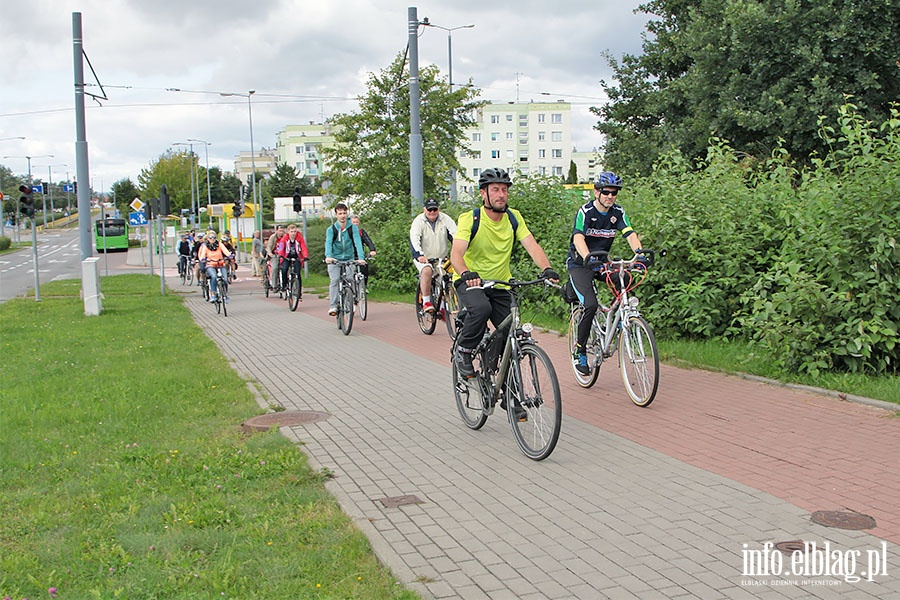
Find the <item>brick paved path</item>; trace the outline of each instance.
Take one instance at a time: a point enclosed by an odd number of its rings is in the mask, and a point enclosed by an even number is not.
[[[645,410],[628,402],[615,364],[604,365],[598,383],[588,391],[574,385],[566,358],[565,339],[549,333],[537,336],[553,358],[562,384],[565,413],[562,436],[553,456],[538,464],[520,455],[501,411],[478,433],[465,429],[457,415],[450,384],[449,339],[441,323],[432,337],[420,334],[411,305],[371,304],[369,321],[355,320],[351,335],[344,337],[326,314],[327,303],[308,293],[296,314],[277,298],[264,299],[258,280],[235,283],[227,319],[192,293],[185,299],[195,318],[244,376],[260,385],[269,399],[292,409],[325,411],[331,418],[315,424],[281,429],[308,455],[314,468],[327,467],[337,475],[328,486],[370,540],[379,556],[404,583],[429,598],[900,598],[900,519],[896,505],[900,494],[900,420],[884,409],[708,372],[662,367],[659,397]],[[840,577],[743,576],[748,551],[762,551],[765,543],[795,540],[828,544],[835,560],[860,557],[854,573],[864,572],[867,556],[884,550],[888,573],[853,583]],[[849,531],[817,525],[809,519],[814,510],[856,511],[876,518],[876,529]],[[380,499],[414,494],[422,503],[389,508]],[[290,352],[284,350],[285,339],[297,340]]]

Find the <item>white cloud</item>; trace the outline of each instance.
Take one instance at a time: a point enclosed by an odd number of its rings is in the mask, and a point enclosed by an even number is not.
[[[368,74],[386,67],[406,47],[408,6],[417,5],[417,17],[448,28],[474,23],[475,27],[452,32],[454,82],[472,81],[482,89],[482,98],[498,102],[565,99],[573,103],[573,140],[579,149],[589,149],[601,142],[588,107],[603,103],[599,80],[611,78],[603,54],[639,53],[647,15],[632,13],[638,4],[611,0],[503,1],[486,3],[481,0],[398,2],[391,0],[193,0],[0,0],[5,22],[27,29],[27,36],[8,31],[0,40],[0,138],[25,135],[26,141],[0,141],[0,156],[54,154],[53,164],[67,163],[70,176],[75,174],[72,12],[81,11],[85,50],[110,100],[87,103],[87,133],[93,186],[107,188],[116,180],[137,175],[175,142],[193,138],[211,141],[209,163],[231,171],[235,154],[249,149],[249,125],[246,98],[223,98],[215,92],[257,90],[253,100],[254,146],[273,147],[276,133],[286,125],[314,121],[357,108],[354,98],[364,92]],[[447,32],[437,28],[421,28],[418,40],[420,65],[434,63],[447,73]],[[16,172],[25,172],[25,160],[11,159],[2,161]],[[206,94],[164,91],[168,88],[213,92]],[[86,64],[86,81],[94,83]]]

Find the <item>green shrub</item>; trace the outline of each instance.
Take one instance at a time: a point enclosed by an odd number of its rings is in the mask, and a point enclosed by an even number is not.
[[[0,251],[6,250],[10,248],[12,242],[10,238],[5,236],[0,236]]]

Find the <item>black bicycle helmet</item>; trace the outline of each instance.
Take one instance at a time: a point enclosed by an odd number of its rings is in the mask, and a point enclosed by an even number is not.
[[[506,184],[507,186],[511,186],[512,182],[507,171],[497,168],[488,168],[482,172],[479,178],[479,189],[482,189],[492,183],[497,183]]]

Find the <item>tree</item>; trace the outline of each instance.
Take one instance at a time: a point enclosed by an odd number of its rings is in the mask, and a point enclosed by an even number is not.
[[[410,195],[409,156],[410,108],[408,81],[409,75],[405,55],[399,54],[390,66],[378,73],[370,73],[367,93],[360,98],[360,112],[334,115],[329,121],[333,128],[336,145],[322,150],[328,159],[324,179],[330,181],[329,193],[340,197],[355,196],[361,200],[374,197],[391,198],[402,202],[405,209]],[[419,70],[421,128],[423,141],[424,192],[426,196],[439,195],[449,189],[449,174],[452,169],[461,169],[455,150],[464,143],[464,130],[473,123],[475,110],[484,103],[474,101],[479,93],[471,86],[459,85],[451,92],[447,81],[440,78],[437,66],[429,65]]]
[[[295,168],[285,162],[279,162],[274,170],[265,181],[263,187],[268,198],[293,196],[295,187],[300,188],[300,195],[317,195],[317,191],[308,178],[301,177]]]
[[[163,184],[167,185],[167,189],[171,200],[172,211],[177,214],[182,209],[190,209],[192,196],[191,189],[191,166],[196,170],[195,181],[199,181],[199,170],[187,151],[174,153],[170,149],[147,168],[143,169],[138,177],[142,200],[146,202],[151,198],[158,197]],[[203,172],[205,177],[205,168]]]
[[[116,207],[121,213],[126,214],[131,210],[128,205],[136,198],[140,198],[140,191],[130,178],[124,178],[112,184],[111,191],[114,195],[116,203]]]
[[[570,184],[577,184],[578,182],[577,166],[574,161],[570,161],[570,164],[567,177],[565,183]]]
[[[590,109],[601,118],[596,128],[607,136],[605,163],[612,169],[648,172],[658,156],[674,148],[691,160],[703,156],[712,136],[729,140],[736,150],[765,159],[784,139],[783,148],[800,161],[827,154],[827,147],[819,134],[818,116],[825,116],[828,124],[834,124],[846,95],[851,95],[866,117],[881,123],[889,114],[890,103],[900,98],[900,75],[896,50],[900,45],[900,5],[893,1],[813,0],[652,0],[638,9],[660,17],[650,23],[641,56],[625,55],[620,63],[608,56],[617,84],[602,82],[610,103]]]

